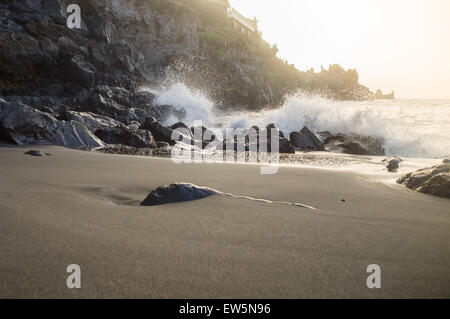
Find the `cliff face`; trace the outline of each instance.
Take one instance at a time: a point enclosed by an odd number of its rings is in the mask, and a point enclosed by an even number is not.
[[[27,0],[21,1],[7,0],[0,3],[0,39],[2,46],[0,53],[0,93],[4,96],[34,96],[39,99],[45,96],[67,98],[60,103],[73,103],[73,96],[86,95],[102,86],[119,87],[132,92],[142,85],[157,85],[172,78],[202,90],[223,107],[235,107],[257,109],[280,104],[285,94],[300,88],[310,91],[319,92],[338,98],[357,99],[371,97],[370,92],[358,84],[357,74],[350,76],[345,71],[333,73],[334,78],[325,78],[324,74],[297,71],[294,67],[276,58],[276,49],[263,41],[246,39],[234,33],[224,13],[214,12],[201,0]],[[82,28],[70,30],[66,25],[66,6],[73,2],[81,6]]]

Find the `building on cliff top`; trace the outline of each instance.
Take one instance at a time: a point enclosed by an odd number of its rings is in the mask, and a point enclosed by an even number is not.
[[[233,8],[229,8],[228,12],[228,16],[232,19],[233,29],[243,34],[252,38],[255,37],[259,37],[260,35],[257,24],[258,24],[258,22],[256,18],[252,19],[247,18]]]
[[[256,18],[252,19],[247,18],[235,9],[230,6],[229,0],[207,0],[209,3],[214,4],[221,6],[226,10],[227,14],[231,21],[233,30],[251,38],[257,38],[261,37],[261,33],[258,30],[258,22]]]

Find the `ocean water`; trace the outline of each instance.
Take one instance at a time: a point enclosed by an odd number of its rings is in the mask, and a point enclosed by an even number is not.
[[[186,109],[187,115],[182,121],[191,126],[195,121],[202,120],[205,126],[212,127],[219,125],[223,127],[248,128],[254,125],[263,126],[274,122],[284,133],[300,130],[305,125],[316,131],[326,130],[335,133],[352,133],[383,138],[387,155],[420,158],[450,158],[450,100],[412,99],[381,100],[361,102],[335,101],[320,97],[312,97],[300,93],[287,97],[285,104],[281,108],[259,112],[234,112],[225,114],[217,111],[213,102],[206,97],[202,93],[191,90],[185,85],[180,82],[164,89],[151,91],[158,95],[157,104],[162,105],[167,104]],[[169,125],[181,120],[176,118],[168,118],[165,124]]]

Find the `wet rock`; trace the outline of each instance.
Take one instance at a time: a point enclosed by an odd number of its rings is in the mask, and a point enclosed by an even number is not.
[[[184,183],[177,183],[167,186],[159,187],[150,193],[147,197],[141,204],[141,206],[152,206],[168,204],[172,203],[192,201],[201,199],[217,194],[218,192],[212,189],[204,187],[200,187],[192,184]]]
[[[448,159],[444,159],[443,162],[445,164],[450,164],[450,160]]]
[[[305,126],[300,132],[292,132],[290,135],[290,143],[294,146],[302,150],[306,150],[323,151],[324,149],[324,142],[321,137],[314,133],[309,128]]]
[[[429,168],[424,168],[412,173],[407,174],[401,177],[397,181],[397,183],[406,185],[409,188],[423,193],[435,195],[450,198],[450,164],[442,164]]]
[[[399,168],[399,163],[403,161],[402,160],[398,158],[387,158],[383,160],[387,165],[386,167],[389,172],[396,172]]]

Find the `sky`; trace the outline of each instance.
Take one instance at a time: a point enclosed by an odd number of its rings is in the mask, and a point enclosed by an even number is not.
[[[269,0],[230,0],[231,5],[242,13],[249,17],[257,17],[264,39],[270,43],[276,43],[280,51],[278,56],[287,60],[301,70],[306,70],[312,67],[319,72],[321,66],[327,67],[331,64],[339,64],[345,68],[356,68],[360,75],[360,83],[367,86],[374,91],[380,87],[386,94],[394,89],[398,98],[450,98],[450,0]]]

